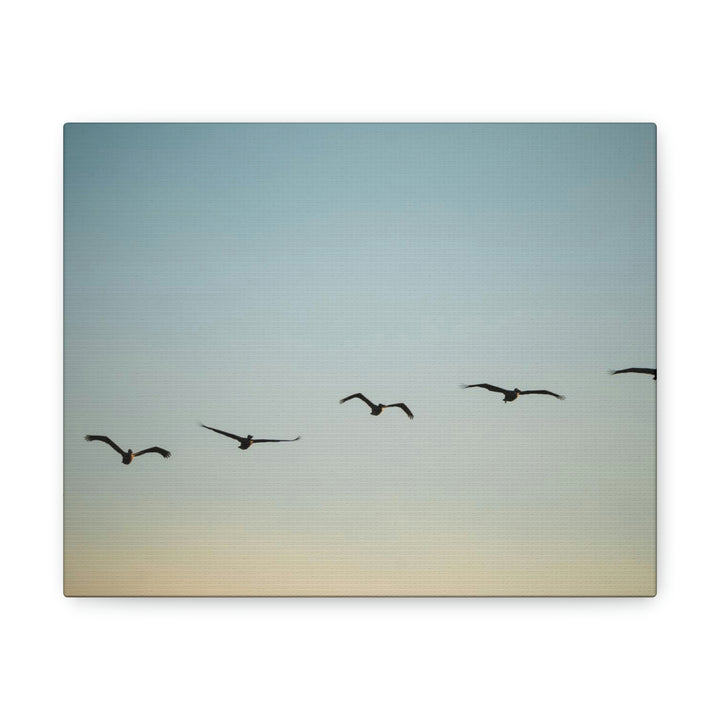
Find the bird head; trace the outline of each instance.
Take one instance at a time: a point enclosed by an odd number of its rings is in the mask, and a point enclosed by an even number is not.
[[[520,389],[516,388],[513,391],[514,393],[519,394],[521,392]]]
[[[252,440],[253,438],[253,436],[252,435],[248,435],[247,438],[248,440]]]
[[[132,449],[128,449],[127,453],[130,454],[134,453],[133,452]]]

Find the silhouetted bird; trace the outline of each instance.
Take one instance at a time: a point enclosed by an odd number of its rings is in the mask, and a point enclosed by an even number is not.
[[[340,400],[340,404],[344,403],[349,400],[354,398],[358,398],[365,402],[371,409],[371,414],[375,416],[380,415],[383,409],[391,407],[398,407],[402,409],[411,420],[414,416],[410,409],[403,403],[387,404],[374,404],[361,393],[356,393]]]
[[[155,446],[138,452],[134,452],[130,449],[124,451],[114,442],[106,436],[90,435],[85,435],[85,441],[102,441],[110,446],[122,456],[122,464],[129,465],[135,457],[148,453],[156,453],[160,454],[166,459],[172,456],[170,452],[162,448]]]
[[[220,434],[236,440],[240,442],[239,449],[247,450],[252,445],[257,443],[280,442],[293,442],[301,439],[301,435],[291,440],[261,439],[257,439],[250,435],[244,437],[204,425],[205,424],[200,423],[201,426]]]
[[[609,371],[611,375],[626,373],[637,373],[653,375],[653,380],[656,380],[657,374],[657,370],[648,368],[628,368],[623,370],[613,371]]]
[[[504,402],[511,402],[517,399],[520,395],[541,394],[550,395],[561,400],[565,400],[565,396],[561,395],[545,390],[521,391],[520,389],[516,388],[512,390],[507,390],[488,384],[476,384],[472,385],[465,385],[464,388],[479,387],[495,392],[498,392],[504,394]]]

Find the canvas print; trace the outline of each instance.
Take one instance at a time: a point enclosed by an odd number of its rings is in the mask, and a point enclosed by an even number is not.
[[[656,127],[651,124],[316,123],[161,124],[70,123],[64,127],[64,593],[69,596],[653,596],[656,584]]]

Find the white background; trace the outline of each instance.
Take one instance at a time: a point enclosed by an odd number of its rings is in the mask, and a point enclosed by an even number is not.
[[[149,718],[156,717],[528,718],[707,717],[717,711],[717,530],[719,511],[716,404],[718,143],[716,26],[705,2],[688,2],[670,12],[657,3],[609,1],[595,6],[573,2],[460,3],[265,3],[261,10],[232,3],[129,2],[113,5],[84,2],[16,4],[4,11],[2,53],[2,282],[3,374],[2,585],[3,622],[0,709],[5,717]],[[212,120],[655,121],[659,129],[659,594],[655,599],[333,599],[67,599],[62,596],[61,453],[62,400],[61,231],[62,124],[66,121]]]

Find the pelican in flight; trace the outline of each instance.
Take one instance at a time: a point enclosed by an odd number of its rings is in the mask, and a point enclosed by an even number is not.
[[[503,389],[499,387],[488,384],[475,384],[471,385],[464,385],[463,388],[480,387],[495,392],[504,394],[504,403],[511,402],[517,399],[520,395],[539,394],[550,395],[561,400],[565,400],[565,396],[557,394],[547,390],[542,390],[522,391],[517,388],[510,390]]]
[[[648,368],[629,368],[615,371],[609,371],[611,375],[626,373],[637,373],[653,375],[653,380],[656,380],[657,374],[657,370]]]
[[[301,435],[291,440],[273,439],[257,439],[250,435],[243,437],[205,425],[200,423],[201,426],[220,434],[236,440],[240,442],[239,449],[247,450],[254,444],[258,443],[279,442],[293,442],[301,439]]]
[[[160,454],[166,459],[172,456],[170,452],[162,448],[156,446],[148,448],[138,452],[133,452],[131,448],[126,451],[123,450],[107,436],[93,435],[85,435],[85,441],[101,441],[107,444],[122,456],[122,464],[129,465],[135,457],[148,453],[156,453]]]
[[[404,403],[387,404],[374,404],[361,393],[356,393],[340,400],[340,404],[344,403],[349,400],[355,398],[359,398],[371,408],[371,414],[375,416],[380,415],[385,408],[392,407],[398,407],[402,409],[410,419],[413,419],[414,415]]]

